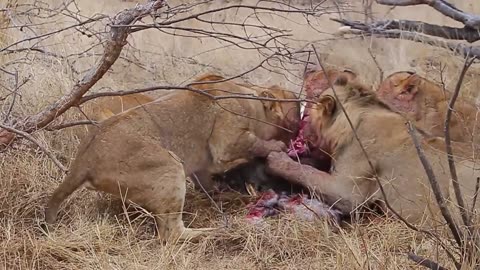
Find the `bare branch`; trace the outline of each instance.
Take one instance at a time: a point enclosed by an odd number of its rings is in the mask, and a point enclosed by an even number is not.
[[[447,270],[447,268],[441,266],[436,262],[433,261],[419,256],[411,252],[408,253],[408,258],[413,261],[419,264],[420,265],[433,270]]]
[[[246,99],[267,101],[286,102],[309,102],[314,103],[315,101],[308,99],[283,99],[263,97],[255,96],[247,94],[235,94],[235,93],[223,95],[218,95],[214,96],[205,91],[186,86],[185,87],[179,86],[154,86],[152,87],[142,88],[131,90],[126,91],[126,90],[111,92],[105,92],[97,93],[85,96],[78,101],[78,104],[82,104],[90,100],[101,97],[112,96],[122,96],[137,93],[141,93],[158,90],[181,90],[194,92],[203,95],[207,96],[213,100],[232,99]],[[213,83],[224,81],[225,80],[220,80],[216,81],[203,81],[202,84]],[[222,89],[218,89],[212,88],[212,90],[218,90],[223,91]]]
[[[400,6],[406,6],[417,5],[426,4],[424,0],[377,0],[377,3],[385,5]]]
[[[461,247],[463,242],[462,240],[463,238],[462,234],[452,216],[447,206],[447,202],[441,191],[441,189],[436,179],[435,174],[428,160],[425,155],[424,151],[421,146],[416,134],[416,129],[412,123],[408,120],[407,125],[408,131],[412,138],[414,144],[417,151],[418,156],[425,170],[437,203],[445,220],[451,231],[459,247]]]
[[[54,127],[46,127],[45,130],[50,131],[58,130],[70,127],[72,127],[80,125],[94,125],[98,124],[97,122],[90,120],[80,120],[82,121],[77,121],[73,122],[65,123],[53,126]]]
[[[256,5],[255,6],[251,5],[229,5],[231,6],[222,7],[214,9],[210,9],[206,11],[174,20],[168,20],[161,22],[155,23],[158,25],[169,25],[185,21],[192,19],[197,19],[204,15],[216,13],[220,11],[223,11],[231,9],[245,9],[260,10],[276,12],[287,13],[298,13],[308,15],[315,15],[316,12],[308,10],[295,8],[291,6],[287,9],[283,9],[268,7],[263,7]]]
[[[473,58],[469,59],[467,58],[465,62],[459,78],[457,82],[455,90],[449,102],[449,107],[447,111],[444,126],[445,137],[447,157],[452,180],[453,187],[460,212],[464,224],[468,229],[471,234],[471,225],[469,217],[464,201],[457,175],[451,142],[450,129],[450,123],[453,110],[456,101],[462,86],[465,75],[469,68],[477,58]]]
[[[31,135],[27,133],[5,125],[0,123],[0,127],[3,129],[21,136],[32,142],[38,146],[54,163],[58,168],[64,172],[68,172],[68,169],[64,167],[52,153],[41,144]]]

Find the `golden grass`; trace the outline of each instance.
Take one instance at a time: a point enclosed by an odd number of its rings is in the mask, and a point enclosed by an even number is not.
[[[130,214],[126,215],[120,200],[106,195],[82,190],[77,192],[63,204],[57,223],[58,227],[50,236],[43,235],[38,226],[43,219],[43,212],[47,197],[60,182],[64,176],[46,156],[29,143],[21,143],[15,149],[0,154],[0,269],[257,269],[408,269],[417,268],[406,257],[406,252],[413,251],[420,255],[437,260],[447,266],[451,266],[441,249],[422,235],[412,232],[399,222],[387,221],[352,226],[335,233],[324,221],[310,222],[299,222],[285,216],[267,221],[268,226],[257,228],[244,222],[246,198],[225,195],[216,200],[222,207],[230,225],[216,236],[203,239],[196,243],[162,245],[155,239],[153,219],[146,213],[128,208]],[[247,52],[229,47],[203,53],[219,45],[216,41],[208,40],[201,41],[169,37],[153,31],[147,31],[133,35],[129,41],[138,51],[131,47],[125,48],[126,57],[140,57],[142,67],[120,60],[113,66],[113,71],[106,75],[93,90],[98,91],[103,87],[126,89],[157,84],[173,84],[180,83],[208,70],[219,71],[226,75],[235,75],[258,64],[260,58],[257,52]],[[378,83],[380,73],[368,53],[371,46],[385,74],[402,69],[411,69],[439,81],[439,65],[446,65],[445,74],[450,90],[455,82],[461,63],[457,58],[442,50],[403,41],[366,40],[362,41],[336,41],[320,42],[319,48],[326,57],[326,64],[352,68],[370,83]],[[37,54],[34,59],[15,66],[21,71],[21,77],[30,79],[21,89],[22,97],[15,109],[15,115],[25,116],[36,112],[70,89],[80,77],[71,72],[66,62]],[[189,185],[184,219],[194,227],[224,226],[224,218],[207,198]],[[69,164],[78,144],[73,128],[54,132],[39,131],[34,135],[65,164]],[[296,73],[282,75],[260,70],[244,76],[251,82],[261,84],[280,84],[298,92],[302,67],[292,65]],[[291,28],[299,44],[331,36],[316,32],[302,24],[300,18],[293,16],[289,17],[298,23],[267,16],[264,22],[280,27]],[[66,32],[47,42],[50,50],[64,54],[82,51],[94,41]],[[99,11],[112,14],[133,4],[117,0],[93,1],[78,1],[83,14],[88,15]],[[476,98],[475,92],[478,84],[478,67],[473,67],[466,81],[464,92]],[[407,15],[422,20],[432,11],[418,7],[394,14],[398,17]],[[323,17],[315,23],[321,30],[332,33],[339,26]],[[83,72],[95,62],[96,57],[83,57],[75,67]],[[8,30],[1,33],[15,40],[23,38],[23,33]],[[241,12],[220,15],[229,20],[246,15]],[[11,55],[0,59],[0,65],[17,59]],[[38,29],[39,34],[51,30],[52,24]],[[45,1],[57,6],[60,0]],[[385,9],[378,8],[377,12],[384,15]],[[9,104],[8,98],[1,107]],[[3,73],[0,79],[7,79]]]
[[[61,177],[52,163],[42,155],[25,149],[3,155],[0,188],[1,208],[0,260],[5,269],[100,269],[258,269],[368,269],[403,269],[414,265],[406,259],[405,253],[411,250],[427,256],[436,257],[436,247],[430,242],[409,230],[398,222],[386,221],[348,227],[336,233],[324,221],[310,222],[298,222],[286,216],[268,220],[267,226],[256,227],[247,223],[243,219],[245,212],[245,200],[233,194],[217,201],[222,207],[228,220],[228,228],[221,230],[217,235],[203,239],[196,243],[173,244],[164,246],[155,238],[153,219],[146,213],[129,209],[129,215],[124,214],[121,200],[83,190],[76,193],[66,202],[60,213],[56,229],[48,236],[42,234],[38,227],[43,218],[43,208],[46,202],[46,195],[53,191]],[[210,226],[224,226],[223,217],[204,195],[195,191],[189,186],[186,209],[186,222],[193,227]],[[445,263],[445,255],[438,259]]]

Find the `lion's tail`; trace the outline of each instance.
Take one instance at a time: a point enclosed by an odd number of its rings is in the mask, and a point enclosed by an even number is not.
[[[48,202],[47,206],[45,210],[45,220],[47,224],[53,224],[56,219],[58,210],[62,202],[69,196],[77,189],[90,179],[88,170],[83,169],[72,168],[72,170],[68,173],[64,180],[60,185],[54,192],[50,198]]]

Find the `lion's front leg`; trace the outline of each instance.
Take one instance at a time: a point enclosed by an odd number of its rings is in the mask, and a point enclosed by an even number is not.
[[[265,158],[266,157],[272,152],[285,152],[287,151],[287,147],[285,143],[281,141],[275,140],[263,140],[257,137],[254,137],[252,147],[250,148],[250,152],[253,156]],[[253,133],[252,136],[254,136]]]
[[[331,181],[333,177],[329,174],[325,172],[319,170],[309,165],[299,163],[293,160],[286,153],[280,152],[272,152],[268,155],[267,162],[267,167],[270,172],[274,174],[282,177],[291,182],[305,186],[314,188],[314,187],[323,185],[322,183],[326,181]]]
[[[268,155],[267,162],[267,170],[273,174],[277,175],[293,183],[299,184],[312,189],[323,197],[326,203],[333,205],[334,204],[337,208],[346,213],[350,212],[359,204],[365,201],[366,197],[363,191],[358,189],[358,187],[354,181],[348,177],[341,177],[337,175],[332,175],[317,169],[308,165],[301,164],[291,159],[286,153],[278,152],[273,152]]]

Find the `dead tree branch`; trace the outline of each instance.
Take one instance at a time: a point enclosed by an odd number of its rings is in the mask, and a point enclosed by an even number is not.
[[[409,40],[433,46],[447,49],[451,51],[464,57],[470,56],[471,57],[480,57],[480,47],[465,44],[453,43],[440,39],[431,37],[420,33],[403,31],[396,29],[389,30],[385,30],[381,28],[372,28],[371,25],[366,25],[360,22],[355,22],[343,20],[331,19],[345,25],[351,27],[351,30],[342,30],[342,33],[347,34],[351,34],[361,36],[373,36],[382,38],[397,39],[402,39]]]
[[[263,97],[255,96],[247,94],[237,94],[233,93],[224,95],[212,95],[205,91],[197,89],[187,86],[184,87],[180,86],[154,86],[152,87],[142,88],[131,90],[126,90],[110,92],[105,92],[97,93],[85,96],[78,101],[78,104],[82,104],[90,100],[101,97],[112,96],[121,96],[128,95],[136,93],[141,93],[153,91],[158,90],[182,90],[194,92],[203,95],[207,96],[213,100],[232,99],[247,99],[265,101],[288,102],[309,102],[314,103],[314,101],[309,99],[283,99]],[[215,83],[225,81],[223,80],[219,80],[217,81],[203,81],[202,84],[211,83]],[[212,90],[222,90],[218,89],[212,88]]]
[[[385,5],[394,6],[401,6],[424,5],[428,5],[430,6],[442,14],[464,24],[467,27],[474,29],[480,29],[480,16],[468,13],[465,12],[457,8],[452,4],[444,0],[377,0],[377,3]]]
[[[98,63],[93,67],[87,73],[74,87],[69,93],[37,114],[29,118],[24,125],[23,130],[28,133],[40,128],[44,127],[72,106],[76,104],[83,95],[99,80],[103,77],[120,55],[123,47],[127,44],[126,40],[130,32],[129,27],[111,27],[108,39],[105,46],[104,54]],[[144,5],[138,5],[134,8],[128,9],[118,13],[115,17],[112,25],[129,25],[150,14],[164,6],[164,0],[152,1]]]
[[[448,42],[442,39],[453,40],[463,40],[471,43],[480,40],[480,16],[467,13],[457,8],[453,5],[444,0],[376,0],[380,4],[394,6],[402,6],[429,5],[440,13],[457,21],[463,23],[464,27],[461,28],[437,25],[419,21],[403,20],[391,20],[374,22],[370,24],[363,23],[358,21],[353,21],[337,19],[331,19],[345,26],[349,26],[351,30],[342,30],[342,33],[348,33],[356,35],[361,35],[374,36],[382,38],[403,39],[419,42],[434,46],[443,47],[448,49],[465,57],[480,57],[480,47]],[[436,37],[440,39],[431,38]]]

